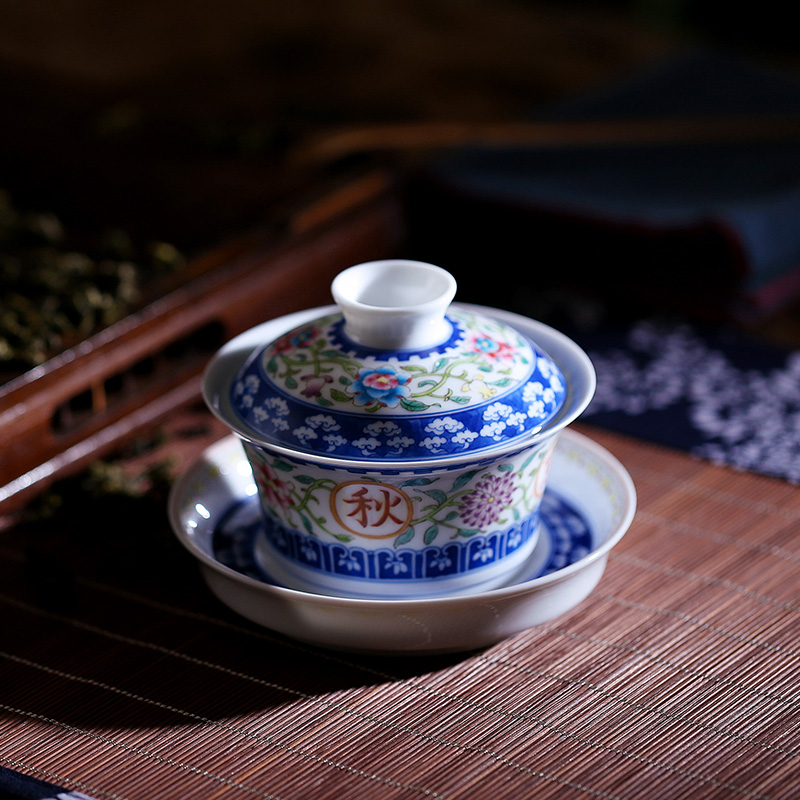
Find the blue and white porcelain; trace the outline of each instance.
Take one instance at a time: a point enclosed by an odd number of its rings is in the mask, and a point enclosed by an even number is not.
[[[210,590],[234,612],[272,631],[319,646],[358,652],[419,654],[468,650],[483,647],[566,613],[588,597],[603,575],[609,554],[625,535],[633,518],[636,505],[635,488],[626,470],[606,449],[575,431],[567,430],[559,437],[541,510],[542,522],[539,539],[519,574],[497,589],[432,598],[372,599],[339,597],[289,589],[274,577],[274,555],[267,543],[252,470],[238,438],[230,435],[213,445],[179,477],[170,495],[170,519],[177,538],[196,561]]]
[[[273,553],[273,575],[285,585],[318,593],[367,598],[424,597],[490,589],[503,583],[524,564],[537,542],[540,505],[557,434],[584,410],[595,388],[594,372],[588,357],[568,338],[531,320],[478,307],[452,304],[456,287],[452,276],[437,267],[414,261],[392,260],[361,264],[339,273],[331,288],[338,305],[281,318],[237,337],[211,361],[203,383],[207,405],[241,438],[254,473],[265,520],[266,540]]]

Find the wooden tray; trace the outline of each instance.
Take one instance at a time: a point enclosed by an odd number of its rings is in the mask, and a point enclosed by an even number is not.
[[[190,262],[180,285],[119,322],[0,387],[0,514],[16,509],[57,478],[80,469],[181,406],[198,399],[204,365],[220,345],[237,334],[269,318],[303,308],[331,302],[329,287],[332,277],[343,268],[361,261],[395,255],[404,237],[401,204],[391,175],[377,169],[343,179],[334,186],[312,191],[284,212],[279,230],[254,231]]]

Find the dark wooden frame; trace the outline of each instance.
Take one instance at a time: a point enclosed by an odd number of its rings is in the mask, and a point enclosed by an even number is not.
[[[188,264],[183,283],[118,323],[0,387],[0,513],[15,510],[59,478],[74,473],[164,418],[172,410],[199,399],[203,370],[213,352],[224,342],[248,328],[281,314],[331,302],[329,288],[332,277],[345,266],[397,253],[404,239],[404,218],[392,176],[381,170],[352,176],[332,188],[309,193],[284,220],[279,233],[273,229],[250,233],[223,245]]]

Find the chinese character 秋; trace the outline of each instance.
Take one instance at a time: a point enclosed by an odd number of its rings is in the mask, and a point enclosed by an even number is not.
[[[338,485],[331,496],[331,508],[336,521],[346,530],[357,535],[373,538],[381,538],[395,536],[405,530],[410,522],[412,509],[411,502],[405,493],[399,488],[382,483],[353,481]]]

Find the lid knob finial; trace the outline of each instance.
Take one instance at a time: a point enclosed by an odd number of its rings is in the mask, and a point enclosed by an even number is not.
[[[433,347],[447,340],[452,328],[445,318],[445,314],[456,293],[456,282],[452,275],[439,267],[423,262],[399,259],[390,259],[363,263],[344,270],[332,282],[331,291],[345,318],[345,332],[350,339],[366,347],[382,350],[409,350]]]

